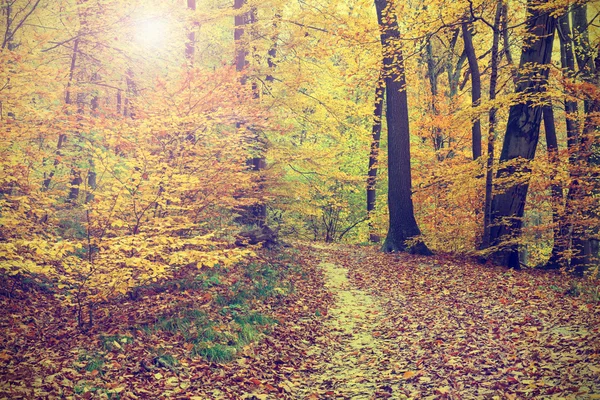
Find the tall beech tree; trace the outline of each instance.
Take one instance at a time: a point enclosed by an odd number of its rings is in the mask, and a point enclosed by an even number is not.
[[[495,194],[492,203],[492,213],[493,223],[490,230],[490,241],[496,248],[493,255],[494,260],[515,269],[520,268],[518,239],[521,233],[525,205],[531,174],[530,161],[534,158],[538,140],[543,108],[543,98],[548,78],[556,20],[548,11],[540,8],[540,2],[528,0],[526,29],[532,40],[523,45],[515,91],[519,98],[518,102],[510,107],[506,131],[500,156],[501,163],[497,175],[498,179],[508,180],[507,187]]]
[[[416,221],[412,202],[409,115],[403,54],[401,49],[400,36],[396,14],[387,0],[375,0],[378,21],[381,31],[381,42],[383,49],[383,69],[386,88],[386,118],[388,130],[388,191],[389,229],[383,247],[384,252],[403,251],[426,255],[431,253],[425,244],[418,238],[421,233]]]

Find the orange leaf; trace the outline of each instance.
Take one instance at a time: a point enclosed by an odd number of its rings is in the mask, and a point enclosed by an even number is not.
[[[265,384],[265,389],[272,392],[277,391],[278,391],[275,387],[270,384],[266,383],[268,384]]]
[[[403,378],[405,379],[409,379],[416,375],[416,372],[414,371],[407,371],[403,374]]]

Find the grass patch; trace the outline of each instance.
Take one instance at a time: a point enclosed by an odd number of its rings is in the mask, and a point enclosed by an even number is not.
[[[251,325],[270,325],[276,323],[276,320],[265,315],[257,312],[250,312],[246,314],[238,314],[233,316],[233,318],[238,324],[242,325],[246,324]]]
[[[205,313],[193,308],[183,308],[169,315],[159,316],[153,323],[144,325],[139,328],[148,334],[167,332],[175,335],[180,334],[186,343],[192,344],[191,350],[192,356],[199,356],[211,362],[226,362],[232,360],[241,348],[260,339],[269,326],[278,322],[272,318],[251,309],[256,300],[281,297],[293,292],[294,288],[289,278],[292,273],[301,272],[300,267],[285,263],[292,256],[281,257],[281,263],[260,263],[254,262],[244,266],[240,265],[230,271],[225,271],[219,267],[206,270],[192,280],[205,291],[218,286],[218,290],[212,290],[212,310],[217,311],[217,315]],[[154,361],[163,365],[170,365],[170,360],[162,358],[166,356],[160,352]],[[235,284],[224,287],[223,283],[228,280],[224,273],[233,274]]]
[[[241,324],[240,327],[240,331],[238,332],[237,345],[245,345],[256,341],[261,337],[261,332],[255,328],[255,326],[248,324]]]
[[[194,355],[200,356],[211,362],[226,362],[230,361],[234,359],[237,352],[237,350],[235,347],[227,345],[217,344],[212,345],[204,342],[198,344],[193,348],[192,353]]]

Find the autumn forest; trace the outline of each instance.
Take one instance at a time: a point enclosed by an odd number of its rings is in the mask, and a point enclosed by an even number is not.
[[[587,0],[288,0],[0,0],[0,399],[75,398],[122,399],[519,399],[523,398],[600,399],[600,3]]]

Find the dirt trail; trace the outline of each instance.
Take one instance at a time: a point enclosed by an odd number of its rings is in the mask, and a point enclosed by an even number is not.
[[[348,269],[329,262],[322,262],[320,266],[326,278],[326,286],[335,296],[335,304],[329,311],[327,325],[331,333],[326,348],[316,347],[310,350],[313,355],[321,353],[323,363],[319,366],[317,371],[309,376],[300,397],[315,398],[340,398],[367,399],[393,397],[396,387],[386,376],[385,371],[389,369],[384,343],[379,338],[378,326],[383,316],[383,311],[376,298],[353,286],[348,279]]]

